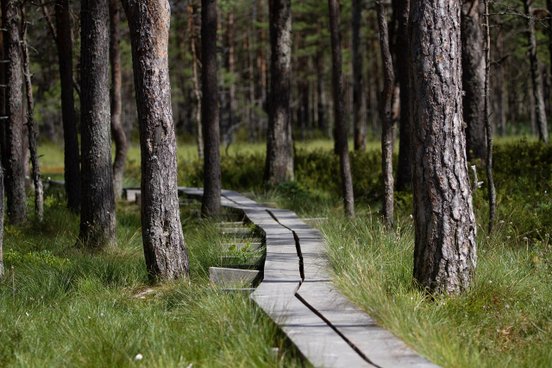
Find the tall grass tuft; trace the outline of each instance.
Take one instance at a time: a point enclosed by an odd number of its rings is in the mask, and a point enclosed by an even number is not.
[[[159,367],[248,367],[253,366],[284,367],[301,365],[301,361],[294,349],[283,349],[286,341],[271,321],[254,306],[247,295],[227,293],[211,285],[208,280],[208,267],[216,262],[221,245],[215,223],[197,220],[184,208],[185,232],[191,260],[191,280],[152,285],[148,283],[141,244],[139,215],[136,207],[123,204],[119,206],[118,246],[103,252],[91,252],[75,247],[79,219],[50,198],[43,225],[34,224],[21,228],[7,226],[5,240],[7,275],[0,283],[0,367],[131,367],[136,366]],[[281,347],[282,354],[274,355],[272,347]]]
[[[335,273],[335,282],[353,301],[363,308],[380,323],[434,362],[446,367],[548,367],[552,365],[552,273],[552,247],[550,243],[535,242],[528,248],[502,242],[500,236],[487,237],[483,234],[479,240],[479,262],[473,287],[463,295],[454,297],[429,296],[415,286],[412,280],[413,258],[413,227],[411,218],[403,218],[396,230],[389,232],[377,218],[360,217],[352,221],[337,216],[320,225],[329,243],[329,253]]]

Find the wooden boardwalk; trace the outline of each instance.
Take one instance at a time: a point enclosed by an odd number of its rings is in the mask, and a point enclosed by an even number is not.
[[[379,326],[365,313],[355,306],[331,284],[323,236],[319,231],[308,226],[294,212],[266,207],[236,192],[224,190],[222,194],[222,205],[242,211],[248,220],[257,226],[264,234],[266,245],[266,260],[264,266],[264,278],[251,297],[278,325],[301,352],[308,361],[316,367],[422,367],[427,368],[436,366],[417,354],[392,334]],[[192,197],[201,198],[203,191],[199,188],[179,188],[179,193]]]

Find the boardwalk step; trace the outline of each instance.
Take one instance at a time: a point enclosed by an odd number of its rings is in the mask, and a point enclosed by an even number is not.
[[[259,276],[259,270],[239,269],[235,268],[213,267],[209,267],[209,277],[211,282],[222,287],[229,287],[241,285],[252,285],[256,281]]]

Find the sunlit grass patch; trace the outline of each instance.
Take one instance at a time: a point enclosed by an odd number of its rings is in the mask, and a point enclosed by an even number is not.
[[[552,362],[552,354],[549,348],[552,344],[552,267],[543,265],[544,259],[552,259],[552,249],[549,244],[533,247],[529,250],[499,241],[497,237],[480,236],[478,269],[473,287],[463,295],[454,297],[437,296],[431,298],[415,286],[412,280],[413,254],[413,232],[411,219],[402,219],[398,230],[389,232],[379,221],[361,217],[353,221],[335,217],[320,225],[328,240],[330,256],[335,273],[335,282],[346,294],[380,323],[437,364],[448,367],[486,367],[505,366],[528,367],[548,367]]]
[[[183,208],[186,241],[189,248],[191,272],[191,279],[155,285],[149,283],[143,257],[139,214],[136,206],[120,204],[118,213],[117,246],[101,252],[92,252],[75,247],[79,219],[64,209],[63,205],[50,201],[46,209],[45,223],[18,227],[7,226],[5,241],[5,262],[7,274],[0,284],[0,367],[53,367],[77,366],[82,367],[128,367],[137,366],[160,367],[248,367],[253,366],[284,367],[301,365],[300,359],[271,321],[254,305],[247,295],[225,292],[211,285],[208,280],[208,267],[218,261],[222,244],[216,223],[187,216],[187,209]],[[281,347],[281,354],[273,354],[273,347]]]

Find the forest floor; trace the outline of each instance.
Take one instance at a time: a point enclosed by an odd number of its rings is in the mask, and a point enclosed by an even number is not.
[[[330,141],[317,141],[297,145],[297,181],[266,192],[261,188],[264,145],[234,144],[223,158],[223,184],[225,188],[249,192],[256,200],[294,210],[303,216],[321,218],[311,223],[323,231],[327,239],[336,283],[347,296],[382,324],[435,363],[448,367],[548,367],[552,365],[552,247],[550,239],[552,223],[552,147],[517,139],[499,141],[496,150],[496,179],[498,190],[498,218],[493,234],[486,233],[485,187],[475,193],[474,202],[478,224],[478,266],[473,287],[464,295],[450,298],[426,296],[412,283],[413,221],[410,216],[411,194],[397,193],[397,227],[392,231],[385,230],[380,221],[378,142],[371,143],[367,153],[352,155],[358,204],[356,220],[344,219],[335,179],[335,159]],[[7,226],[4,254],[9,276],[0,284],[0,366],[132,366],[138,363],[161,366],[292,366],[301,364],[295,353],[273,355],[272,347],[285,345],[285,340],[263,314],[251,305],[246,296],[221,293],[208,283],[207,268],[215,263],[221,242],[215,224],[196,219],[193,207],[183,212],[186,237],[190,250],[192,269],[191,284],[165,284],[144,300],[135,297],[148,286],[141,247],[138,213],[134,207],[123,204],[118,209],[118,248],[93,255],[74,248],[78,219],[67,212],[58,197],[48,197],[45,224],[18,228]],[[181,144],[179,149],[180,185],[197,185],[201,174],[201,166],[193,162],[197,156],[194,145]],[[55,145],[41,146],[45,175],[60,175],[63,155]],[[133,146],[129,160],[127,185],[139,184],[139,153]]]

